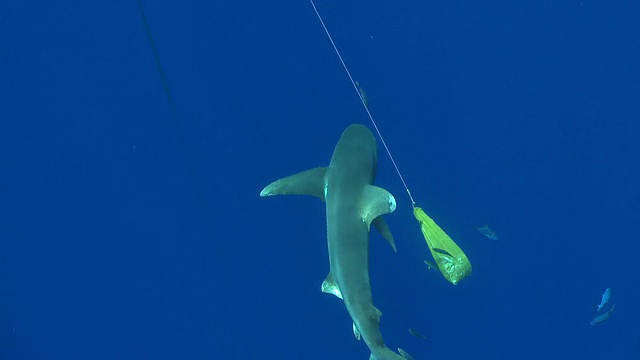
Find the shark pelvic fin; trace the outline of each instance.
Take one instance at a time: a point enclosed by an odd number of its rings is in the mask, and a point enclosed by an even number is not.
[[[398,348],[398,351],[399,353],[404,359],[409,360],[414,360],[412,356],[410,355],[405,351],[401,348]]]
[[[355,323],[353,323],[353,332],[355,337],[358,341],[361,340],[361,336],[360,332],[357,327]]]
[[[362,219],[370,228],[370,224],[377,218],[382,215],[388,214],[392,212],[396,209],[396,202],[394,196],[385,189],[372,185],[367,185],[363,190],[361,201],[361,213]]]
[[[379,324],[382,313],[382,312],[372,304],[370,305],[371,309],[371,315],[370,313],[371,318],[376,320]]]
[[[323,293],[332,294],[339,298],[339,299],[343,299],[341,292],[334,280],[333,276],[331,272],[327,275],[326,279],[322,282],[321,289]]]
[[[385,347],[384,349],[380,350],[378,354],[380,356],[378,357],[374,356],[373,353],[370,356],[369,360],[396,359],[411,360],[415,360],[407,352],[400,348],[398,348],[398,352],[400,355],[397,354],[390,349]]]
[[[380,216],[373,220],[372,224],[376,229],[388,242],[391,246],[393,250],[393,251],[397,253],[397,250],[393,236],[388,226],[388,225],[382,216]]]
[[[277,180],[270,184],[261,191],[260,196],[263,197],[277,195],[310,195],[318,197],[324,201],[325,199],[325,176],[327,169],[326,167],[320,167],[300,172],[296,174]]]

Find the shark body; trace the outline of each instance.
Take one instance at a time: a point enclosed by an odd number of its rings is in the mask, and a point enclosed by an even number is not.
[[[382,314],[373,304],[369,272],[369,230],[372,223],[395,250],[395,244],[388,227],[381,216],[393,212],[396,206],[395,198],[387,191],[373,185],[377,166],[377,146],[375,138],[369,129],[361,125],[353,124],[345,130],[335,148],[329,166],[309,170],[275,181],[262,190],[261,197],[286,194],[303,194],[317,196],[326,202],[327,237],[330,268],[330,272],[322,285],[322,292],[333,294],[342,299],[353,321],[353,328],[356,338],[364,340],[371,352],[370,360],[393,360],[412,359],[407,353],[399,348],[400,356],[385,345],[380,329],[380,318]]]

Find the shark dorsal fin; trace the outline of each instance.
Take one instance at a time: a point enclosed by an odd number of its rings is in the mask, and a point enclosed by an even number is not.
[[[388,214],[394,211],[396,207],[396,202],[394,196],[385,189],[372,185],[367,185],[363,190],[360,206],[361,206],[361,216],[363,221],[367,226],[369,228],[372,222],[377,218],[382,215]]]
[[[332,294],[341,299],[343,299],[340,289],[339,289],[337,284],[334,280],[331,271],[327,276],[325,280],[323,282],[321,286],[321,289],[323,293]]]
[[[382,216],[378,216],[380,217],[375,218],[372,223],[373,225],[376,229],[388,242],[391,246],[393,250],[397,253],[397,251],[394,239],[392,234],[388,226],[388,225]]]
[[[263,197],[277,195],[310,195],[315,196],[324,201],[325,199],[325,177],[327,169],[325,166],[308,170],[277,180],[270,184],[261,191],[260,196]]]

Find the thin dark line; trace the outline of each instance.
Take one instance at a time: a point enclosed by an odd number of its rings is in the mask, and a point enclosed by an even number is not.
[[[142,5],[141,0],[137,0],[138,5],[148,40],[151,46],[157,69],[160,75],[164,91],[170,108],[172,121],[176,129],[183,161],[187,170],[197,197],[197,201],[203,215],[208,235],[209,245],[213,247],[218,264],[222,265],[221,261],[224,259],[223,253],[222,244],[216,237],[214,219],[211,213],[204,189],[197,175],[195,168],[194,162],[188,151],[188,146],[186,145],[185,136],[178,113],[158,51],[146,16]]]

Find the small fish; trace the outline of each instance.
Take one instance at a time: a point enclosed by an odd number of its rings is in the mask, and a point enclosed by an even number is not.
[[[411,328],[409,328],[409,333],[415,337],[423,340],[427,340],[427,338],[426,337],[415,330]]]
[[[486,224],[485,225],[477,227],[476,228],[480,233],[484,235],[488,238],[492,240],[497,240],[499,239],[497,234]]]
[[[615,308],[615,303],[607,312],[597,316],[590,322],[590,325],[593,326],[601,323],[607,320],[612,314]]]
[[[366,107],[368,108],[369,106],[369,102],[368,97],[365,91],[363,90],[358,81],[355,82],[355,83],[358,89],[358,91],[360,95],[361,100],[365,106]]]
[[[598,306],[596,311],[600,311],[605,305],[609,300],[611,295],[611,289],[609,288],[607,288],[603,294],[602,297],[601,302]]]
[[[429,270],[438,270],[438,268],[436,264],[431,261],[428,260],[424,260],[424,261],[427,266]]]

